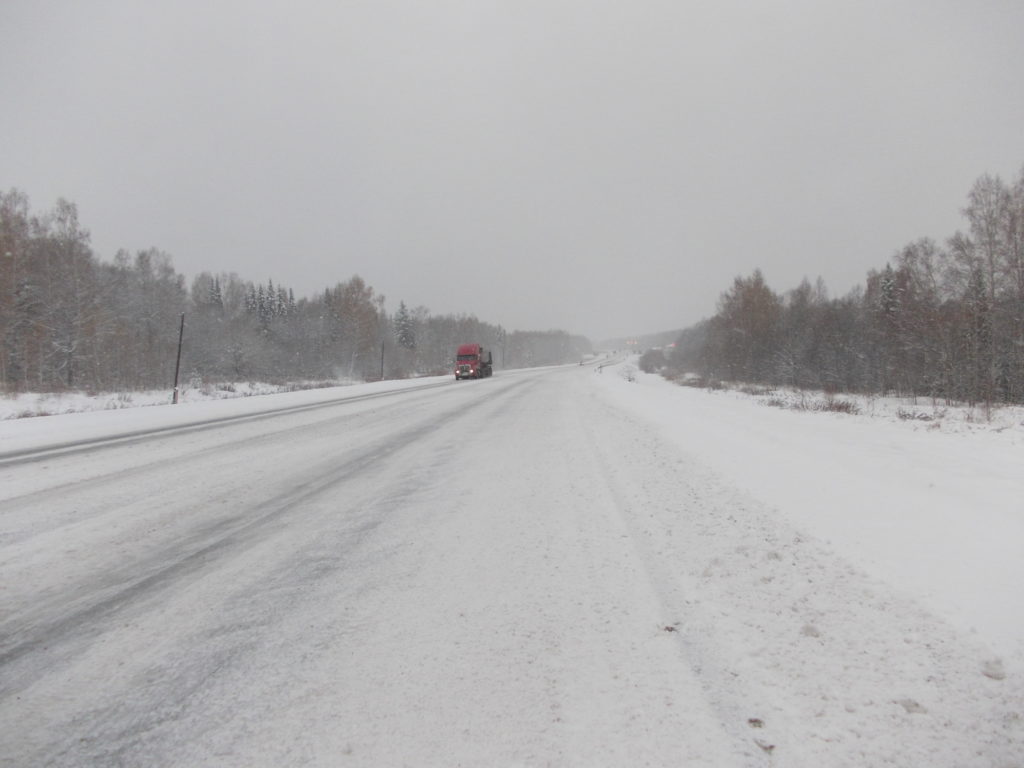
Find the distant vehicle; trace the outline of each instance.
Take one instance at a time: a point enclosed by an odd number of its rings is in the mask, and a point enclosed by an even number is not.
[[[454,372],[456,380],[471,378],[482,378],[491,376],[493,372],[492,353],[478,344],[464,344],[458,347]]]

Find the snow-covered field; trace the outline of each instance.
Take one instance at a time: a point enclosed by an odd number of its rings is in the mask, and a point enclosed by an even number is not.
[[[1024,744],[1024,434],[1019,411],[1001,410],[990,422],[949,413],[925,422],[878,401],[856,415],[768,408],[755,396],[685,388],[620,365],[502,373],[478,383],[433,379],[3,421],[0,430],[0,765],[169,765],[392,765],[1021,766]]]

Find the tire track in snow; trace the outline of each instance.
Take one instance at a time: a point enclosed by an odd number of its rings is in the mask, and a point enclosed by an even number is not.
[[[119,671],[125,690],[93,699],[86,717],[48,727],[37,747],[25,746],[25,753],[45,757],[34,762],[60,765],[146,763],[140,756],[175,755],[167,764],[178,764],[279,765],[295,758],[269,759],[276,745],[265,743],[258,759],[230,758],[235,751],[252,745],[222,746],[246,731],[253,712],[265,712],[293,694],[293,669],[283,658],[301,648],[303,657],[323,652],[322,643],[338,643],[338,634],[354,631],[344,626],[349,614],[338,610],[339,592],[359,605],[372,603],[381,566],[394,577],[396,546],[408,546],[394,530],[410,523],[391,519],[409,515],[401,508],[423,492],[423,485],[436,466],[461,449],[458,435],[448,428],[430,429],[449,417],[435,413],[417,427],[418,439],[407,444],[404,439],[411,431],[394,435],[403,446],[388,458],[388,473],[364,475],[353,494],[347,485],[339,506],[332,501],[311,520],[302,519],[305,535],[292,551],[280,554],[276,536],[261,535],[253,544],[274,551],[258,560],[264,574],[259,580],[221,587],[209,583],[239,579],[231,572],[247,573],[255,567],[224,556],[225,567],[195,575],[204,583],[173,591],[174,612],[203,596],[216,609],[215,623],[208,628],[192,617],[173,646],[135,661],[131,673]],[[455,411],[482,419],[497,415],[528,394],[533,382],[524,380],[523,384],[484,392],[460,403]],[[147,606],[148,613],[129,615],[132,623],[145,624],[164,607]],[[240,730],[223,730],[223,724],[242,709]],[[338,528],[334,521],[354,518],[360,527]],[[103,655],[101,648],[89,655],[92,668]],[[239,705],[237,691],[245,691],[249,698]],[[320,647],[307,648],[310,633]],[[195,744],[222,744],[207,750]],[[252,698],[254,679],[259,698]]]
[[[594,446],[619,446],[606,452],[606,467],[666,611],[681,658],[690,665],[735,743],[745,745],[747,764],[793,765],[836,764],[971,766],[1013,765],[1024,751],[1024,685],[1020,675],[994,681],[986,671],[986,651],[887,586],[852,566],[824,544],[796,530],[749,495],[726,484],[698,459],[665,442],[653,426],[608,404],[605,418],[593,420]]]
[[[426,384],[398,390],[355,395],[341,396],[331,401],[267,409],[259,412],[220,417],[196,422],[190,422],[144,430],[113,434],[103,437],[56,443],[41,447],[10,451],[0,453],[0,467],[37,462],[57,457],[98,451],[117,446],[133,445],[170,436],[206,431],[232,425],[286,416],[369,400],[393,397],[451,385],[447,382]]]
[[[673,530],[653,531],[651,508],[665,501],[664,487],[667,479],[676,489],[679,471],[691,468],[668,462],[660,455],[662,448],[642,426],[601,402],[589,392],[587,411],[577,410],[581,430],[588,438],[583,442],[589,461],[599,469],[593,476],[600,479],[600,493],[609,499],[631,555],[629,561],[637,570],[632,578],[640,582],[657,609],[657,618],[647,630],[661,636],[663,642],[674,644],[679,665],[664,672],[671,677],[675,691],[688,698],[687,705],[713,713],[710,724],[721,751],[730,754],[730,764],[746,766],[771,765],[771,754],[755,744],[743,719],[737,717],[738,701],[723,709],[721,693],[709,689],[705,666],[697,648],[687,647],[685,627],[692,617],[680,610],[693,592],[678,571],[666,566],[659,544],[673,540]],[[690,504],[707,504],[706,499],[691,490]],[[651,473],[654,464],[665,472]]]
[[[7,616],[0,626],[0,669],[4,670],[4,681],[0,689],[0,698],[30,683],[32,675],[17,674],[12,665],[27,656],[42,651],[51,659],[59,656],[63,645],[69,642],[80,643],[104,631],[104,623],[117,613],[129,609],[136,602],[153,599],[160,591],[171,589],[189,577],[215,565],[220,558],[259,540],[264,529],[318,497],[330,493],[355,476],[368,477],[378,465],[395,459],[407,447],[449,425],[455,415],[463,413],[467,407],[478,407],[486,393],[478,392],[476,401],[461,400],[455,405],[399,433],[392,433],[361,449],[337,467],[318,467],[315,474],[303,478],[292,486],[241,514],[220,519],[191,531],[188,538],[148,557],[150,564],[143,567],[133,563],[127,568],[120,568],[115,564],[101,575],[101,583],[90,585],[86,594],[77,594],[71,599],[64,593],[48,603],[32,605],[29,616],[16,614]],[[523,378],[491,394],[505,396],[532,380]],[[125,471],[129,474],[146,471],[171,472],[172,467],[149,465]],[[357,533],[372,529],[377,522],[364,523]],[[38,503],[48,501],[52,493],[40,492]],[[105,477],[103,481],[121,481],[125,473],[117,473],[113,478]],[[36,671],[43,672],[47,664],[35,663]],[[187,461],[203,460],[200,454],[187,457]],[[211,452],[223,451],[225,446],[216,446]],[[87,480],[84,485],[94,485],[100,481]],[[62,488],[58,493],[63,496],[69,489]]]
[[[397,395],[414,395],[440,387],[448,387],[448,392],[437,395],[455,394],[449,384],[432,384],[423,387],[337,399],[329,402],[290,407],[135,433],[74,443],[74,450],[44,448],[30,451],[33,457],[7,461],[0,459],[0,472],[22,469],[23,465],[50,461],[42,466],[52,478],[40,475],[41,488],[28,490],[0,500],[0,514],[28,503],[35,503],[47,498],[56,499],[94,487],[111,484],[149,468],[158,474],[166,473],[168,465],[180,461],[182,455],[155,450],[150,458],[145,450],[157,444],[162,447],[180,444],[189,459],[196,459],[230,450],[237,444],[257,440],[265,442],[283,442],[317,424],[321,428],[363,418],[378,411],[352,410],[348,407]],[[327,409],[342,411],[336,415],[327,414],[326,418],[289,425],[283,417],[307,417]],[[72,480],[52,481],[55,471],[68,472],[69,463],[54,463],[67,458],[84,469],[71,471]],[[393,409],[413,406],[408,397],[401,402],[387,403],[384,407]],[[222,442],[209,443],[213,436],[209,433],[220,433],[225,437]],[[191,449],[197,440],[206,442],[207,448]],[[99,459],[113,452],[117,452],[115,459]]]
[[[652,595],[662,611],[658,627],[676,646],[681,664],[690,672],[709,710],[714,711],[722,732],[729,741],[739,765],[771,765],[774,746],[763,730],[754,735],[749,724],[758,708],[746,695],[727,683],[728,672],[715,669],[715,656],[707,650],[718,643],[717,632],[695,643],[693,627],[702,624],[696,602],[697,584],[684,576],[683,560],[675,560],[672,555],[682,550],[690,558],[700,539],[692,530],[679,536],[693,521],[709,514],[728,514],[722,503],[721,492],[696,463],[669,454],[655,435],[634,420],[605,405],[597,405],[604,410],[602,418],[589,420],[585,427],[590,436],[587,446],[601,470],[604,486],[615,505]],[[666,524],[653,510],[668,510],[680,518]],[[652,464],[662,471],[652,473]]]

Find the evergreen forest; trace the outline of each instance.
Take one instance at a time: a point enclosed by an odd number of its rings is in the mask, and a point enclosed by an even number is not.
[[[129,391],[173,386],[182,314],[185,318],[180,373],[181,386],[246,381],[281,383],[369,380],[449,373],[456,346],[471,341],[493,349],[496,366],[508,368],[575,362],[591,350],[589,340],[563,331],[510,331],[468,315],[432,315],[427,308],[400,306],[389,314],[384,297],[357,275],[309,297],[299,297],[282,281],[253,282],[234,274],[203,272],[190,282],[174,268],[171,256],[157,249],[117,253],[111,262],[100,261],[91,248],[89,235],[73,203],[60,199],[52,210],[34,214],[24,191],[13,189],[0,195],[0,384],[4,392]]]

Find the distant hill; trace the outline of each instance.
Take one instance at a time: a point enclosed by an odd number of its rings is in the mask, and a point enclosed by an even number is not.
[[[681,329],[628,337],[622,337],[605,340],[594,345],[596,351],[625,350],[633,350],[640,352],[653,347],[663,347],[674,343],[682,333]]]

